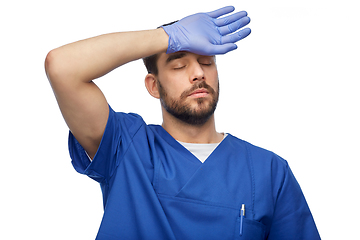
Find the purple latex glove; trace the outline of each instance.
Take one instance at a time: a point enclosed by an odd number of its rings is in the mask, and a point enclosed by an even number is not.
[[[247,28],[237,31],[249,23],[250,19],[245,11],[238,12],[222,18],[219,17],[232,12],[236,9],[232,6],[228,6],[208,13],[199,13],[186,17],[175,23],[167,26],[161,26],[169,36],[169,43],[167,53],[171,53],[181,51],[187,51],[202,55],[212,56],[213,55],[224,54],[237,48],[236,42],[246,37],[250,34],[251,30]]]

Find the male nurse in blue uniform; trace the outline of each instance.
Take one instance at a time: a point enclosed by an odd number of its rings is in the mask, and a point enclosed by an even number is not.
[[[143,239],[165,240],[176,239],[180,240],[221,239],[315,240],[320,238],[308,206],[300,188],[286,161],[274,153],[255,146],[231,135],[217,132],[215,128],[214,114],[219,94],[219,83],[215,55],[224,54],[237,48],[236,43],[250,34],[250,29],[244,28],[250,21],[245,11],[234,13],[234,8],[230,6],[210,12],[191,15],[175,23],[152,30],[107,34],[69,44],[50,51],[45,60],[46,72],[65,120],[70,130],[69,139],[69,151],[75,169],[100,183],[103,195],[104,213],[96,240]],[[162,125],[147,125],[138,114],[115,112],[109,105],[94,80],[127,63],[142,58],[148,71],[144,82],[150,95],[160,100],[163,119]],[[125,88],[127,82],[135,79],[123,79]]]

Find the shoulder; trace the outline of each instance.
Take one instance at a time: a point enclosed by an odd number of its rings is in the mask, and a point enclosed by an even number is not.
[[[279,167],[285,170],[288,166],[288,165],[287,161],[275,153],[271,151],[261,147],[255,145],[246,141],[236,137],[229,134],[231,138],[231,144],[233,144],[237,149],[241,148],[245,151],[246,151],[248,156],[251,160],[253,163],[254,167],[259,166],[257,167],[263,168],[269,166],[267,167],[274,168],[279,168]]]
[[[135,135],[138,130],[143,126],[147,124],[145,122],[143,119],[139,114],[133,113],[116,112],[110,107],[109,115],[109,119],[107,125],[107,127],[111,128],[112,127],[121,131],[122,132],[128,132],[130,136],[131,135]]]
[[[138,114],[134,113],[131,113],[117,112],[114,110],[109,106],[109,116],[110,118],[114,118],[117,121],[122,121],[125,123],[142,122],[144,122],[143,118]]]

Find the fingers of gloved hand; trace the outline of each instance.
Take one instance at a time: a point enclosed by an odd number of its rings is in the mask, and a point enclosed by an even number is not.
[[[210,55],[208,56],[215,55],[219,55],[226,54],[226,53],[234,50],[237,49],[237,45],[233,43],[227,43],[229,44],[219,45],[212,45],[211,50],[205,55]]]
[[[247,16],[247,12],[245,11],[240,11],[242,12],[238,12],[229,16],[224,17],[222,18],[216,19],[214,20],[215,24],[219,27],[225,26],[237,21]]]
[[[211,17],[214,18],[217,18],[223,15],[233,12],[236,9],[232,6],[226,6],[228,7],[224,7],[211,12],[206,13]]]
[[[241,28],[245,26],[250,23],[250,18],[246,16],[240,19],[225,26],[221,27],[219,27],[219,31],[222,36],[235,32]]]
[[[234,43],[246,37],[251,33],[251,29],[249,28],[245,28],[233,34],[225,36],[223,36],[221,41],[222,43],[223,44]]]

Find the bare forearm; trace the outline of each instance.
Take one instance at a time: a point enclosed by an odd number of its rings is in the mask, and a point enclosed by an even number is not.
[[[91,157],[95,155],[107,122],[109,108],[106,100],[100,89],[91,81],[128,62],[160,52],[166,51],[168,43],[168,35],[161,29],[142,31],[107,34],[69,44],[50,51],[45,60],[45,69],[62,113],[71,131]]]
[[[51,51],[47,58],[47,71],[52,70],[57,75],[61,75],[68,79],[75,79],[82,82],[89,82],[94,79],[98,78],[118,67],[128,62],[142,58],[162,51],[166,51],[168,43],[168,37],[166,33],[161,29],[132,32],[127,32],[106,34],[72,43],[58,48]]]

